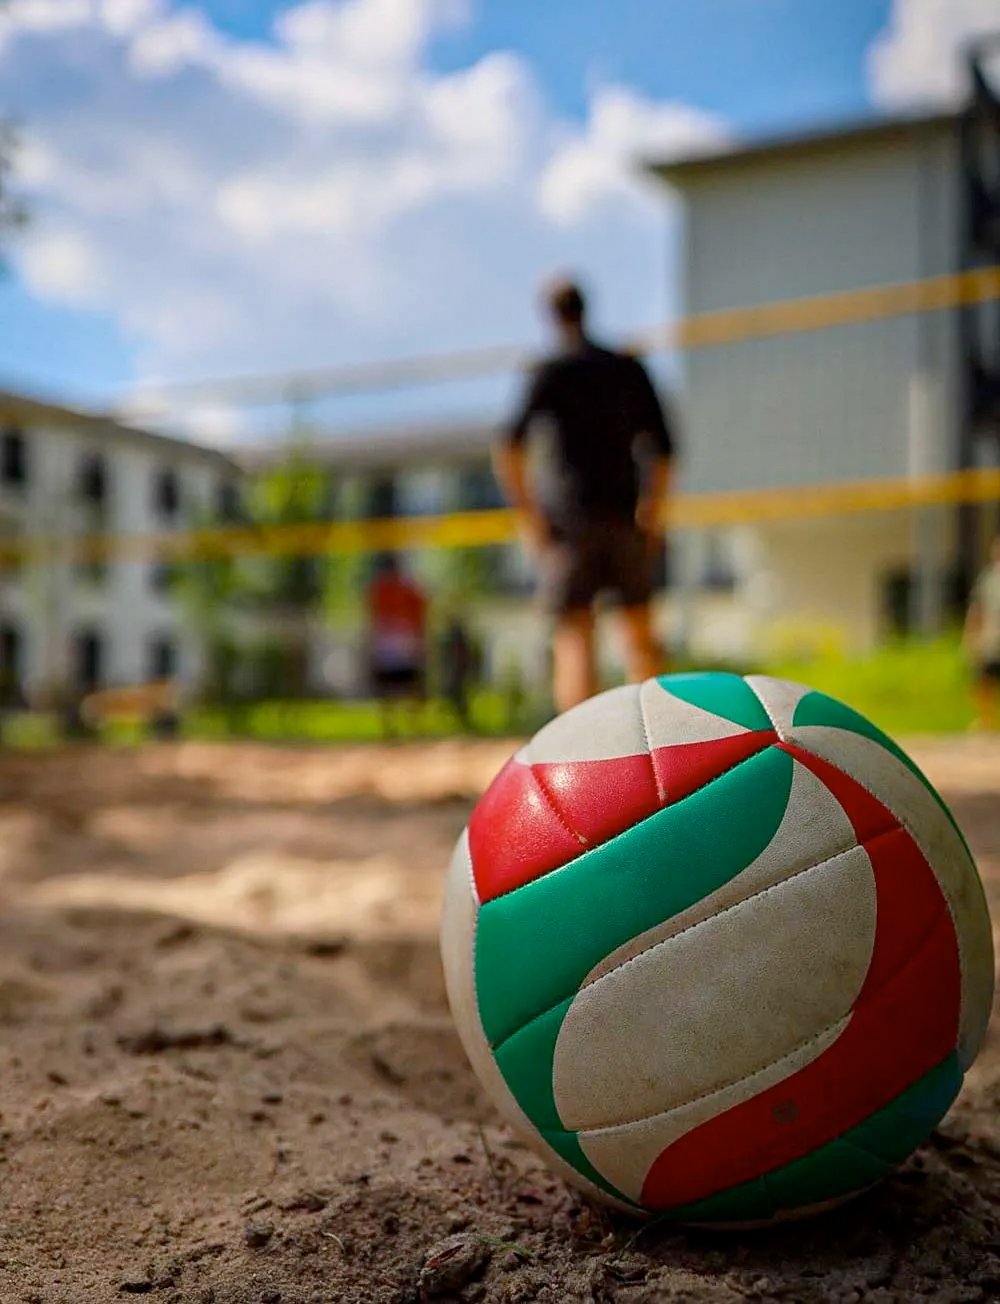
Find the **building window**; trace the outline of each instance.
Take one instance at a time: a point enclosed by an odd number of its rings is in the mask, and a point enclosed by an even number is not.
[[[13,516],[7,517],[0,516],[0,590],[6,582],[16,582],[22,571],[24,563],[24,557],[20,550],[22,545],[23,529],[20,524]]]
[[[86,585],[96,587],[102,586],[108,579],[108,563],[104,556],[95,554],[84,558],[76,565],[76,575],[79,582]]]
[[[463,469],[458,473],[456,488],[456,506],[458,510],[489,510],[502,507],[504,503],[503,496],[495,476],[488,464],[483,466]]]
[[[108,499],[109,480],[106,459],[101,453],[89,453],[82,458],[77,468],[77,497],[85,509],[87,519],[84,528],[88,534],[100,533],[104,529]],[[78,578],[83,583],[90,585],[102,585],[108,578],[107,558],[100,550],[82,559],[77,569]]]
[[[27,449],[25,437],[21,430],[12,427],[5,430],[0,438],[0,481],[9,486],[24,486],[27,480]]]
[[[179,477],[173,469],[163,468],[156,473],[153,480],[153,510],[162,519],[170,521],[175,520],[180,511],[181,499]]]
[[[75,685],[80,692],[88,692],[98,687],[103,680],[105,668],[104,664],[105,656],[104,639],[95,629],[84,629],[76,633],[73,640],[73,668]]]
[[[168,594],[174,583],[176,575],[176,569],[174,564],[168,561],[157,561],[150,567],[150,586],[153,592],[162,595]]]
[[[737,576],[732,553],[732,542],[728,536],[711,533],[706,538],[702,580],[703,587],[718,592],[731,592],[737,585]]]
[[[78,493],[83,502],[93,507],[102,508],[106,506],[108,495],[108,476],[105,458],[100,454],[88,454],[81,461],[78,473]]]
[[[23,641],[21,632],[14,623],[7,621],[0,624],[0,705],[7,706],[18,704],[22,698],[21,688],[23,669]]]
[[[168,635],[156,635],[150,640],[148,652],[148,673],[151,681],[171,680],[176,676],[178,665],[177,649],[174,640]]]
[[[390,518],[396,516],[398,511],[398,499],[396,482],[392,476],[382,475],[372,480],[368,488],[368,517],[373,519]]]
[[[400,515],[409,516],[431,515],[439,513],[444,509],[444,478],[441,472],[437,470],[402,473],[397,480],[396,497],[396,509]]]
[[[239,485],[235,480],[227,479],[218,483],[216,494],[216,518],[222,522],[236,522],[242,519],[243,513],[242,498]]]

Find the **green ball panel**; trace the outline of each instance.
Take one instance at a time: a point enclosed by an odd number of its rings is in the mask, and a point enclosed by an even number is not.
[[[954,827],[958,827],[951,812],[934,787],[912,759],[899,745],[864,716],[838,700],[817,691],[812,691],[802,698],[796,707],[793,719],[793,728],[815,725],[823,725],[850,731],[868,738],[882,746],[908,768],[923,784],[947,816]]]
[[[771,747],[746,760],[686,798],[662,810],[558,870],[482,905],[479,914],[476,939],[476,980],[481,1019],[489,1042],[495,1047],[577,991],[591,969],[622,944],[684,910],[729,881],[763,852],[779,827],[791,789],[793,762],[786,753]],[[511,1082],[516,1097],[522,1092]]]
[[[568,1163],[579,1173],[615,1199],[631,1206],[641,1213],[641,1208],[613,1186],[591,1163],[582,1149],[576,1133],[562,1129],[540,1129],[540,1134],[549,1145]]]
[[[760,700],[745,680],[736,674],[716,672],[659,675],[657,682],[671,695],[705,711],[753,731],[772,729],[772,722]]]
[[[539,1129],[563,1129],[554,1096],[553,1067],[555,1046],[563,1021],[574,999],[575,993],[541,1015],[529,1021],[494,1050],[494,1058],[520,1106]]]

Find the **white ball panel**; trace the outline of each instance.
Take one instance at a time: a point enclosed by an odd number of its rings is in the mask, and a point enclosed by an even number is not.
[[[746,676],[745,681],[760,700],[779,735],[784,738],[791,727],[795,710],[801,700],[814,690],[800,684],[767,676]]]
[[[556,1104],[565,1127],[591,1130],[659,1114],[740,1080],[789,1053],[847,1015],[865,982],[875,940],[876,892],[870,861],[862,848],[853,848],[694,926],[656,946],[579,992],[565,1017],[556,1046],[553,1075]]]
[[[809,1041],[752,1075],[692,1102],[659,1115],[614,1127],[581,1132],[578,1139],[586,1156],[598,1171],[631,1199],[639,1200],[648,1170],[665,1148],[695,1128],[797,1073],[831,1047],[851,1021],[848,1015]]]
[[[862,785],[887,807],[914,838],[937,878],[952,915],[957,936],[962,976],[962,996],[958,1053],[963,1069],[971,1065],[984,1041],[992,1007],[994,980],[994,961],[991,926],[982,886],[962,839],[943,810],[918,777],[910,769],[876,741],[851,731],[822,725],[807,725],[791,730],[791,741],[838,767]]]
[[[640,688],[640,699],[650,748],[713,741],[749,733],[745,727],[673,695],[654,678],[644,682]]]
[[[639,707],[639,686],[627,685],[609,690],[585,701],[546,724],[518,753],[518,759],[525,764],[608,759],[645,754],[647,747]]]
[[[604,958],[584,979],[583,987],[647,949],[822,860],[852,848],[857,843],[854,830],[842,808],[826,787],[804,766],[794,761],[792,782],[787,807],[775,835],[760,856],[731,880],[690,907],[631,939]]]

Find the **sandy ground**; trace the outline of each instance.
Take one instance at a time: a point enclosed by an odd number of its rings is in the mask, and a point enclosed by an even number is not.
[[[511,1138],[482,1098],[450,1027],[437,960],[436,921],[443,867],[474,798],[508,753],[505,744],[444,743],[425,746],[341,750],[177,745],[111,753],[82,749],[41,757],[0,755],[0,1303],[83,1304],[146,1295],[175,1304],[386,1304],[420,1300],[541,1301],[967,1301],[1000,1299],[1000,1039],[996,1029],[949,1120],[897,1176],[853,1205],[811,1223],[750,1235],[697,1234],[607,1218],[587,1208]],[[1000,744],[962,740],[914,747],[967,829],[998,910],[1000,891]]]

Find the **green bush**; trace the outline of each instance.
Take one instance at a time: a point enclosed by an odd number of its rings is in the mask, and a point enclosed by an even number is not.
[[[800,681],[846,702],[892,734],[952,733],[967,729],[973,718],[969,672],[956,634],[929,642],[895,641],[865,656],[822,656],[776,662],[763,667],[763,673]]]

